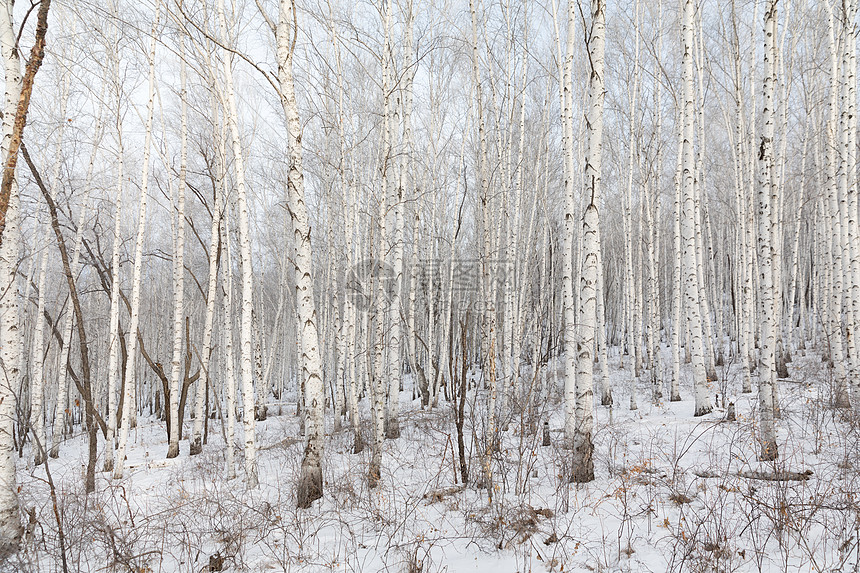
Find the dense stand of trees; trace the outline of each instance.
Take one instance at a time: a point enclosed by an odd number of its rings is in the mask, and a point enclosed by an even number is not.
[[[494,458],[500,433],[525,420],[523,431],[536,432],[560,395],[571,482],[594,480],[593,409],[691,399],[690,416],[704,416],[733,398],[729,366],[741,373],[742,392],[758,391],[760,459],[779,457],[780,384],[793,351],[813,347],[823,356],[835,382],[832,400],[836,407],[857,406],[860,380],[856,329],[860,320],[860,235],[857,192],[856,1],[744,0],[608,3],[604,0],[424,2],[180,1],[41,4],[36,16],[6,0],[0,5],[0,46],[5,72],[0,210],[0,542],[14,545],[21,534],[15,475],[15,457],[29,455],[37,466],[63,454],[66,439],[85,429],[88,493],[103,479],[122,479],[131,431],[141,418],[153,416],[165,429],[168,457],[200,454],[224,427],[224,477],[258,487],[256,423],[271,415],[298,416],[305,447],[295,502],[304,509],[322,496],[326,434],[348,428],[355,453],[372,448],[367,477],[372,488],[383,479],[385,442],[401,435],[400,404],[453,409],[460,477],[494,492]],[[619,358],[625,384],[611,384],[608,363]],[[244,472],[235,466],[240,419]]]

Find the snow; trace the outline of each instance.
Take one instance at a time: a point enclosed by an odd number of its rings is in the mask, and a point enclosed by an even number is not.
[[[830,408],[827,372],[817,354],[795,354],[790,380],[780,382],[782,417],[778,422],[780,457],[775,463],[756,461],[756,394],[740,395],[741,376],[737,365],[724,366],[719,373],[737,407],[738,421],[726,422],[723,397],[712,414],[695,419],[688,371],[682,383],[682,402],[652,405],[646,381],[639,383],[638,411],[627,410],[629,370],[618,369],[619,356],[610,358],[615,408],[596,407],[595,458],[596,481],[583,485],[568,484],[563,477],[569,452],[561,447],[561,379],[556,379],[540,417],[549,416],[554,446],[540,447],[541,432],[521,432],[530,425],[518,415],[512,420],[494,460],[494,500],[490,506],[486,490],[455,483],[456,434],[452,407],[442,399],[437,410],[420,411],[420,401],[412,401],[409,376],[401,396],[401,439],[385,441],[382,487],[370,491],[365,481],[371,450],[352,455],[352,437],[346,429],[334,434],[328,410],[324,466],[325,496],[309,510],[295,509],[295,491],[303,448],[292,408],[258,423],[260,488],[247,491],[242,471],[237,479],[226,481],[220,420],[210,420],[209,443],[198,457],[186,455],[192,421],[187,419],[180,457],[168,461],[165,423],[143,417],[130,435],[126,476],[119,482],[100,472],[95,495],[84,496],[82,475],[86,460],[86,436],[78,435],[62,445],[60,459],[49,460],[64,529],[69,571],[200,572],[223,560],[222,571],[466,572],[593,571],[848,571],[858,567],[858,478],[860,417]],[[36,522],[23,549],[0,566],[9,571],[62,571],[57,530],[44,465],[33,469],[27,446],[17,468],[22,509],[35,508]],[[473,482],[482,476],[472,428],[481,435],[480,407],[474,420],[467,411],[466,434]],[[768,481],[740,476],[744,472],[808,471],[813,473],[804,481]],[[469,409],[483,401],[469,394]],[[367,399],[361,415],[368,421]]]

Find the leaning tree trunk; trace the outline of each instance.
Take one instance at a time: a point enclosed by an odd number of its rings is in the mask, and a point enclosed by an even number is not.
[[[41,66],[44,57],[47,31],[47,21],[51,0],[42,0],[39,4],[34,41],[23,77],[20,72],[20,62],[13,24],[14,0],[7,0],[1,9],[9,14],[0,17],[0,51],[4,60],[7,86],[4,110],[2,157],[3,164],[2,183],[0,183],[0,243],[2,243],[7,214],[13,194],[17,192],[16,167],[20,148],[23,144],[23,134],[26,123],[35,76]]]

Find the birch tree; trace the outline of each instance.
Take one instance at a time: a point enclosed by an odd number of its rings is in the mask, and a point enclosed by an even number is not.
[[[114,124],[117,153],[116,160],[116,190],[113,235],[112,240],[110,310],[108,341],[108,433],[106,437],[106,452],[104,466],[104,472],[114,472],[117,423],[117,408],[116,399],[117,389],[121,389],[121,380],[120,347],[121,341],[120,320],[120,262],[122,206],[125,176],[124,167],[124,154],[122,108],[123,91],[120,79],[120,67],[117,49],[118,28],[113,26],[113,39],[114,49],[110,50],[109,64],[112,78],[112,87],[115,107]],[[56,407],[59,414],[64,405],[58,403]],[[112,2],[111,9],[116,10]]]
[[[240,375],[242,392],[246,483],[249,489],[257,488],[258,483],[256,452],[256,437],[254,407],[256,403],[253,376],[254,372],[253,337],[253,278],[250,231],[250,216],[245,175],[244,152],[238,125],[238,113],[233,78],[232,57],[228,54],[224,59],[223,79],[225,86],[224,93],[226,122],[230,132],[235,174],[240,256],[242,273],[242,296],[239,340],[240,344]],[[224,0],[219,0],[217,8],[221,41],[225,46],[228,39],[228,31],[224,5]]]
[[[209,388],[212,383],[212,377],[210,372],[212,349],[212,334],[214,326],[218,288],[218,276],[222,244],[220,232],[224,208],[224,193],[223,184],[225,172],[225,123],[219,121],[219,107],[215,95],[214,76],[211,80],[210,91],[213,125],[213,135],[216,142],[216,172],[214,184],[214,193],[208,252],[208,280],[202,354],[200,358],[202,374],[197,386],[195,401],[195,418],[189,450],[190,456],[202,452],[203,442],[204,417],[209,414],[205,410]]]
[[[371,289],[376,292],[373,297],[375,314],[374,321],[371,403],[373,430],[372,452],[368,476],[370,488],[376,488],[381,478],[382,454],[387,416],[385,400],[386,396],[385,373],[385,324],[388,313],[386,285],[386,259],[387,249],[386,224],[389,196],[388,183],[389,175],[388,171],[389,163],[393,160],[391,141],[391,85],[389,55],[391,51],[390,44],[391,22],[391,0],[385,0],[383,10],[384,42],[382,60],[382,96],[383,102],[381,143],[379,165],[378,200],[376,225],[377,237],[371,237],[370,246],[376,241],[377,259],[372,258]]]
[[[174,222],[173,282],[173,348],[171,364],[170,405],[170,431],[167,458],[177,457],[179,453],[179,439],[181,432],[179,410],[183,347],[182,340],[184,316],[184,282],[185,264],[184,260],[185,238],[185,198],[188,157],[187,134],[187,109],[186,72],[184,39],[180,39],[180,90],[181,110],[180,133],[180,172],[175,207],[172,211],[172,218]]]
[[[564,436],[567,443],[572,445],[576,428],[576,398],[577,346],[576,308],[573,283],[574,277],[573,252],[577,209],[574,188],[574,177],[575,153],[573,137],[573,82],[572,78],[575,34],[577,16],[574,2],[568,2],[568,22],[566,49],[560,73],[562,108],[562,129],[564,152],[564,174],[565,204],[562,261],[562,282],[564,338],[565,349],[563,398],[565,417]]]
[[[278,64],[278,80],[282,105],[287,122],[289,165],[287,185],[289,208],[292,224],[295,250],[296,297],[298,308],[298,319],[305,404],[308,412],[305,430],[306,442],[297,495],[297,505],[301,508],[307,508],[323,495],[322,465],[324,442],[324,393],[321,368],[321,356],[317,327],[317,314],[314,296],[311,242],[311,234],[305,200],[304,176],[302,164],[302,127],[297,106],[293,76],[293,50],[298,29],[294,27],[296,6],[292,0],[280,0],[276,37]]]
[[[584,196],[587,202],[582,225],[582,271],[580,279],[581,303],[579,309],[577,348],[575,427],[573,443],[573,463],[570,479],[577,484],[594,480],[593,441],[593,376],[595,331],[604,326],[596,323],[596,287],[598,283],[600,248],[598,229],[600,223],[599,216],[600,183],[602,160],[604,85],[605,6],[603,0],[591,0],[591,26],[588,38],[588,49],[590,64],[587,105],[586,130],[587,143],[584,174]]]
[[[695,119],[695,104],[693,58],[693,48],[695,5],[694,0],[684,0],[681,30],[683,55],[682,62],[683,103],[681,136],[682,146],[681,187],[682,191],[681,228],[680,233],[681,237],[684,305],[692,364],[695,401],[694,416],[700,416],[710,413],[712,408],[705,367],[705,359],[703,349],[703,330],[700,309],[696,253],[697,248],[695,228],[696,206],[694,133]]]
[[[4,62],[5,96],[2,124],[2,144],[0,148],[4,168],[0,188],[0,290],[4,294],[0,299],[0,360],[4,374],[0,384],[0,548],[16,547],[22,531],[19,519],[14,454],[13,429],[22,344],[20,336],[17,279],[18,250],[20,238],[19,221],[20,200],[15,170],[19,148],[21,143],[35,77],[43,58],[50,0],[41,1],[37,17],[35,40],[24,76],[22,77],[15,30],[13,22],[14,1],[6,0],[0,6],[0,56]]]
[[[482,455],[484,478],[490,502],[493,498],[493,484],[491,462],[492,453],[496,439],[496,417],[497,383],[495,368],[496,342],[496,324],[495,301],[491,296],[493,289],[492,278],[492,214],[487,147],[486,121],[484,114],[479,52],[477,4],[476,0],[470,0],[471,26],[472,35],[471,44],[472,81],[474,88],[474,102],[478,131],[479,148],[478,153],[478,164],[480,216],[479,227],[481,231],[480,246],[481,287],[484,302],[486,306],[482,322],[482,354],[488,358],[482,364],[488,388],[487,418],[484,448]]]
[[[401,297],[403,281],[403,231],[404,221],[403,212],[404,160],[396,157],[404,152],[402,142],[392,142],[389,148],[392,153],[385,157],[384,171],[392,170],[392,177],[386,177],[386,183],[391,189],[383,189],[390,197],[390,213],[385,213],[394,221],[390,250],[392,254],[393,290],[388,308],[389,315],[388,366],[388,406],[386,420],[386,439],[396,439],[400,436],[399,413],[399,390],[402,370],[401,363]],[[394,89],[391,80],[395,72],[394,57],[391,36],[392,2],[388,1],[385,5],[385,29],[384,74],[388,76],[389,89]],[[400,126],[402,113],[405,109],[404,91],[402,87],[394,91],[396,98],[395,104],[391,106],[392,116],[387,127],[389,138],[394,139]],[[407,59],[411,59],[411,33],[407,33],[407,42],[405,48],[408,54]],[[411,15],[407,18],[411,27]],[[405,90],[411,89],[407,84]]]
[[[233,315],[233,288],[232,251],[230,239],[228,211],[226,206],[220,227],[221,241],[225,247],[226,262],[223,266],[224,278],[223,282],[225,291],[222,299],[223,311],[223,327],[222,331],[223,343],[223,358],[225,366],[225,390],[227,427],[226,432],[226,469],[227,479],[232,481],[236,476],[236,470],[234,458],[235,443],[236,393],[234,338]]]
[[[140,319],[141,289],[141,279],[143,260],[143,245],[145,236],[149,177],[155,95],[155,58],[157,34],[161,10],[161,0],[156,2],[155,17],[152,27],[148,55],[148,99],[145,120],[145,136],[143,153],[137,228],[132,276],[132,291],[130,315],[128,359],[126,364],[125,381],[120,431],[116,460],[113,475],[114,479],[121,479],[123,475],[125,456],[132,414],[135,404],[137,337]]]
[[[772,387],[776,380],[775,348],[776,344],[776,334],[773,325],[774,302],[771,235],[774,215],[771,192],[771,181],[773,165],[774,109],[774,85],[775,81],[774,60],[776,55],[775,38],[777,33],[776,0],[768,0],[765,10],[764,27],[764,60],[762,130],[759,148],[758,209],[758,243],[761,320],[761,339],[762,343],[760,365],[758,369],[759,387],[759,397],[761,460],[773,460],[779,457],[774,426],[774,408]]]
[[[828,308],[828,342],[830,354],[830,364],[833,369],[836,385],[835,402],[838,407],[846,407],[850,405],[847,389],[847,372],[845,366],[845,352],[841,329],[841,316],[843,285],[843,251],[841,241],[841,221],[839,216],[837,167],[839,150],[837,146],[838,110],[837,96],[840,82],[840,73],[834,19],[830,2],[823,2],[827,12],[829,40],[830,79],[828,103],[828,117],[826,126],[827,142],[827,157],[826,162],[828,211],[831,227],[828,261],[830,292]]]
[[[4,217],[5,225],[0,246],[0,285],[3,295],[0,299],[0,357],[2,361],[3,377],[0,381],[0,544],[4,549],[16,546],[22,532],[18,508],[14,443],[13,439],[18,371],[17,367],[18,359],[16,352],[20,346],[16,337],[18,332],[18,296],[16,274],[18,259],[18,214],[19,202],[17,184],[13,181]],[[13,3],[7,0],[0,5],[0,52],[4,62],[5,84],[4,113],[2,120],[2,153],[4,164],[9,153],[14,124],[15,112],[20,96],[22,78],[13,22]]]
[[[44,351],[45,319],[44,315],[45,305],[45,284],[48,258],[47,253],[42,252],[38,282],[38,296],[36,321],[34,329],[32,352],[32,361],[33,369],[30,392],[30,425],[35,437],[34,444],[34,465],[40,465],[44,462],[45,448],[47,444],[44,420]]]

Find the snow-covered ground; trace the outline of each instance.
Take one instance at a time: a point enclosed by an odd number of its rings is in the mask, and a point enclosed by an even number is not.
[[[726,422],[723,400],[711,415],[694,419],[690,387],[682,386],[682,402],[652,405],[645,382],[638,389],[639,410],[629,411],[629,370],[618,369],[619,356],[611,358],[615,408],[596,407],[595,462],[597,480],[585,485],[569,484],[563,479],[568,452],[561,447],[560,388],[554,388],[540,420],[550,418],[553,445],[542,448],[540,426],[516,416],[509,425],[493,463],[494,502],[488,503],[488,490],[458,483],[453,407],[443,400],[436,410],[421,411],[408,390],[402,393],[402,438],[385,444],[382,488],[369,490],[365,480],[370,452],[353,455],[350,431],[332,432],[330,418],[324,469],[325,495],[309,510],[296,510],[294,494],[302,452],[297,419],[290,410],[258,424],[260,488],[247,492],[238,458],[239,479],[226,481],[220,421],[211,421],[209,443],[200,456],[188,457],[186,440],[179,458],[165,461],[167,446],[163,423],[143,418],[132,433],[125,480],[115,481],[100,472],[95,495],[85,496],[82,477],[86,453],[83,435],[69,441],[49,467],[57,493],[68,571],[180,572],[223,571],[475,572],[582,571],[857,571],[860,563],[860,416],[831,408],[828,370],[813,352],[790,363],[791,379],[780,384],[779,461],[764,463],[756,461],[756,394],[740,395],[740,377],[736,365],[719,368],[737,408],[737,422]],[[36,508],[24,549],[1,566],[11,571],[63,572],[58,530],[44,467],[33,468],[26,449],[18,469],[22,508]],[[474,417],[467,413],[466,432],[473,483],[483,475],[475,443],[482,434],[479,407]],[[755,479],[767,476],[808,478],[774,481]]]

